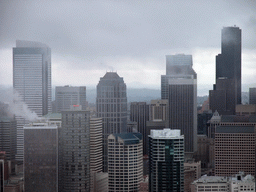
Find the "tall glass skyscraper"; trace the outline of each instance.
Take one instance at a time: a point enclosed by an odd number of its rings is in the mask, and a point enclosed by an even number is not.
[[[127,102],[126,85],[123,80],[123,78],[119,76],[116,72],[108,72],[102,77],[101,77],[99,82],[97,86],[97,96],[96,101],[97,113],[97,117],[102,118],[103,128],[103,168],[104,172],[107,172],[107,139],[110,134],[115,133],[122,133],[127,132]]]
[[[24,41],[16,40],[16,47],[13,48],[13,88],[18,92],[19,96],[19,100],[14,102],[21,103],[20,107],[23,108],[23,101],[31,111],[36,113],[36,115],[40,117],[47,114],[49,112],[51,112],[51,100],[52,96],[51,83],[51,49],[47,45],[37,42],[28,41]],[[17,152],[16,159],[22,162],[23,158],[23,127],[27,120],[28,120],[32,117],[26,116],[25,110],[23,116],[16,117],[17,121]]]
[[[237,104],[241,104],[241,29],[235,26],[233,27],[223,27],[221,35],[221,54],[216,55],[216,83],[213,89],[209,92],[210,100],[210,109],[213,111],[217,110],[221,115],[235,115],[235,108]]]
[[[149,136],[149,191],[152,192],[168,191],[169,192],[180,192],[184,191],[184,139],[183,135],[180,135],[180,130],[172,130],[168,128],[161,130],[151,130],[151,134]]]

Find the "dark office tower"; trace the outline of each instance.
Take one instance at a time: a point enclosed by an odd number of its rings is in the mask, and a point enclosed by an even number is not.
[[[86,192],[90,192],[90,170],[89,166],[90,158],[90,111],[82,111],[80,106],[74,105],[70,111],[62,111],[62,126],[59,132],[59,191],[64,192],[77,191]]]
[[[74,87],[66,85],[67,86],[56,86],[55,90],[55,94],[56,112],[60,113],[58,112],[69,110],[71,105],[80,105],[82,106],[82,110],[85,110],[86,108],[86,87],[84,86]]]
[[[182,134],[184,135],[185,145],[185,155],[192,155],[197,149],[197,92],[197,87],[196,79],[194,79],[192,75],[190,80],[189,78],[186,79],[174,79],[169,82],[169,127],[172,129],[180,129]]]
[[[146,134],[146,123],[149,119],[149,105],[146,104],[146,102],[132,102],[130,106],[130,120],[137,123],[138,132],[142,134],[143,138],[143,154],[146,154],[146,144],[145,140],[147,135]]]
[[[102,77],[101,77],[99,82],[97,86],[97,99],[96,97],[97,117],[102,118],[103,126],[103,168],[104,172],[107,172],[107,138],[109,134],[116,133],[122,133],[127,132],[127,104],[126,85],[123,80],[123,78],[119,76],[116,72],[108,72]]]
[[[249,88],[249,104],[256,104],[256,88]]]
[[[16,121],[15,119],[8,117],[0,117],[0,151],[5,151],[6,159],[6,160],[13,161],[15,160],[16,148],[16,140],[17,132],[16,125],[17,127]]]
[[[192,67],[192,55],[177,54],[179,55],[170,55],[166,56],[167,63],[167,67],[166,76],[161,76],[165,78],[168,85],[164,85],[166,91],[161,90],[165,93],[161,97],[167,97],[168,101],[169,109],[168,115],[169,119],[169,127],[172,129],[180,129],[183,136],[184,134],[185,147],[185,151],[186,157],[191,156],[197,149],[197,86],[197,75]]]
[[[32,123],[24,126],[24,160],[23,164],[24,168],[24,191],[36,191],[40,192],[47,191],[53,191],[58,192],[58,131],[56,125],[50,125],[47,123]]]
[[[210,95],[210,109],[213,111],[217,110],[221,115],[231,115],[235,114],[235,108],[236,104],[241,104],[241,29],[235,26],[233,27],[225,27],[222,29],[221,46],[221,54],[216,56],[216,85],[214,85],[214,89]],[[222,85],[223,81],[228,89],[224,89]],[[226,106],[217,106],[221,102]],[[227,98],[223,98],[224,95]],[[222,79],[227,79],[225,81]]]
[[[26,104],[31,111],[33,111],[40,117],[47,114],[49,112],[51,112],[51,63],[51,49],[46,45],[38,42],[26,41],[22,41],[16,40],[16,47],[13,48],[13,87],[19,94],[19,99]],[[23,161],[23,127],[26,121],[23,117],[17,116],[17,154],[16,159],[19,161]]]
[[[237,85],[237,92],[238,102],[239,100],[239,94],[241,98],[241,29],[238,29],[240,28],[235,26],[233,27],[225,27],[222,29],[221,44],[221,54],[217,55],[216,58],[216,79],[220,78],[221,77],[225,77],[229,79],[236,79],[238,84]]]
[[[151,134],[149,136],[149,192],[159,192],[163,191],[182,192],[184,191],[184,139],[183,135],[180,135],[180,130],[162,129],[164,130],[151,130]]]

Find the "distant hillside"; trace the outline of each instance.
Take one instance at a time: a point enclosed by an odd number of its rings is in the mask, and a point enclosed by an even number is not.
[[[159,99],[161,98],[161,94],[160,90],[153,89],[149,89],[143,88],[145,89],[140,89],[128,88],[127,91],[127,96],[128,102],[132,102],[136,101],[140,102],[141,101],[149,102],[154,99]],[[87,88],[86,93],[87,101],[90,103],[96,103],[96,89],[91,88]]]
[[[128,104],[130,102],[145,102],[150,103],[151,100],[157,99],[161,99],[161,91],[156,89],[149,89],[145,88],[141,89],[135,88],[128,88],[127,91]],[[96,89],[88,88],[86,92],[87,96],[87,101],[90,103],[96,103]],[[199,96],[197,97],[197,101],[198,105],[202,105],[204,101],[208,99],[208,98],[207,94],[206,96]]]

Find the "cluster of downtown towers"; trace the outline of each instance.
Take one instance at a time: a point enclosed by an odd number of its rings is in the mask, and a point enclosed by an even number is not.
[[[196,137],[197,135],[197,75],[192,66],[192,55],[177,54],[177,55],[166,55],[166,75],[161,75],[161,99],[166,101],[166,111],[159,111],[162,115],[157,114],[157,108],[149,108],[153,106],[145,104],[137,103],[131,103],[130,121],[137,121],[137,131],[142,135],[127,133],[132,131],[129,127],[127,108],[127,100],[126,85],[122,77],[114,72],[107,72],[100,80],[97,86],[96,111],[97,117],[102,119],[102,152],[103,150],[102,169],[104,172],[108,172],[108,138],[111,133],[115,137],[128,138],[135,137],[143,142],[143,150],[141,150],[141,159],[143,154],[149,155],[149,168],[150,172],[149,187],[151,191],[161,190],[154,187],[168,187],[165,189],[182,191],[184,186],[182,166],[185,158],[192,158],[194,153],[197,149]],[[19,94],[20,99],[27,104],[30,110],[35,112],[40,118],[52,111],[51,62],[51,51],[49,47],[41,43],[25,41],[17,41],[16,46],[13,50],[13,87]],[[214,111],[216,110],[221,114],[234,114],[236,104],[241,104],[241,30],[237,27],[225,27],[222,29],[221,52],[216,58],[216,83],[213,89],[209,93],[210,105],[210,109]],[[154,126],[150,129],[162,129],[165,127],[172,129],[179,129],[184,137],[184,159],[181,158],[179,164],[180,169],[175,177],[177,177],[176,184],[172,181],[166,183],[161,186],[157,184],[162,182],[167,178],[157,178],[158,173],[153,172],[162,170],[151,167],[161,165],[154,162],[150,148],[148,136],[151,133],[146,128],[139,120],[143,115],[147,116],[147,113],[141,111],[143,107],[148,110],[148,113],[155,113],[157,117],[155,119],[153,114],[149,115],[147,121],[152,121]],[[23,125],[29,122],[22,117],[17,116],[17,150],[16,159],[22,161],[23,159],[23,143],[24,138]],[[72,124],[68,125],[70,115],[78,113],[75,118],[85,118],[87,122],[90,117],[90,113],[86,112],[84,116],[79,115],[79,111],[73,112],[66,111],[62,113],[62,129],[72,129]],[[84,179],[79,180],[83,183],[81,191],[89,191],[89,185],[84,185],[85,180],[89,181],[89,176],[83,173]],[[82,145],[88,145],[89,131],[83,133]],[[123,187],[130,182],[126,180],[122,180],[122,185],[114,189],[116,191],[125,191]],[[167,160],[164,165],[168,167],[170,171],[174,169],[169,168],[175,165],[172,158]],[[84,161],[89,161],[87,149],[87,153],[81,153]],[[143,178],[139,178],[133,189],[133,191],[138,191],[138,183]],[[59,133],[59,143],[65,143],[65,137],[61,138]],[[72,191],[72,189],[68,189],[62,188],[61,191]],[[88,126],[88,124],[82,122],[82,126]],[[61,174],[58,179],[61,181],[61,176],[66,174]],[[80,166],[74,164],[76,169]],[[91,169],[86,163],[86,168]],[[156,124],[161,120],[162,124]],[[173,147],[170,142],[166,142],[171,146]],[[109,171],[109,180],[111,175]],[[114,187],[118,186],[117,182]]]

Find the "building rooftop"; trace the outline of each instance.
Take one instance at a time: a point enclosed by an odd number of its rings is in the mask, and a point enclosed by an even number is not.
[[[244,173],[240,172],[238,175],[237,173],[235,177],[230,177],[214,176],[209,176],[205,175],[200,178],[192,183],[193,184],[198,183],[196,184],[204,183],[202,184],[211,183],[227,183],[232,182],[240,183],[238,182],[246,183],[255,182],[255,178],[251,175],[248,175],[244,176]]]
[[[48,113],[47,115],[43,116],[45,119],[57,119],[61,120],[62,118],[62,114],[60,113]]]
[[[193,184],[196,183],[227,183],[229,181],[229,177],[213,176],[209,176],[205,175],[203,176],[199,179],[194,181]]]
[[[14,118],[5,116],[1,116],[3,117],[0,117],[0,122],[7,122],[14,121]]]
[[[104,76],[103,78],[106,79],[119,79],[120,78],[118,74],[115,72],[107,72]]]
[[[16,40],[16,47],[48,47],[47,45],[40,42],[32,41],[20,40]]]
[[[124,143],[124,145],[128,145],[137,144],[141,141],[139,140],[142,140],[142,134],[140,133],[123,133],[119,134],[113,134],[116,138],[117,141],[119,139],[117,139],[118,137],[122,139]]]
[[[57,126],[55,125],[48,124],[50,123],[47,121],[43,122],[34,122],[24,125],[24,129],[38,129],[36,128],[41,129],[57,129]]]
[[[101,77],[99,82],[98,85],[109,86],[119,85],[121,83],[125,84],[123,78],[119,76],[116,72],[106,72],[106,74],[102,77]]]
[[[175,129],[171,130],[170,128],[165,128],[162,130],[151,130],[150,135],[148,135],[152,138],[162,139],[177,138],[182,138],[184,137],[180,134],[180,130],[179,129]]]

